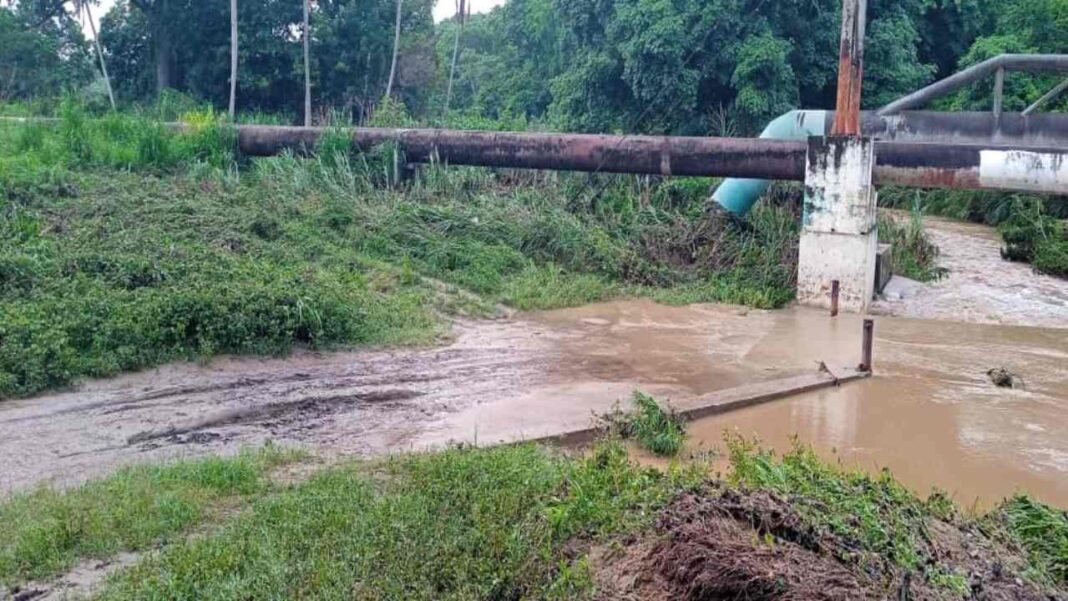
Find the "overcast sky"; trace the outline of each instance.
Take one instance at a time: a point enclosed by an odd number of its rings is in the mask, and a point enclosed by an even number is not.
[[[440,21],[455,14],[455,0],[437,0],[434,12],[435,21]],[[473,13],[485,12],[498,5],[503,4],[504,0],[470,0]],[[93,8],[93,12],[94,20],[99,24],[100,17],[110,9],[115,0],[101,0],[100,5]],[[87,36],[91,35],[86,24],[82,26],[85,27]]]

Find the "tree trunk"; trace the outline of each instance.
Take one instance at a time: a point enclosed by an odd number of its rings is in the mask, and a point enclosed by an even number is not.
[[[166,22],[167,11],[167,0],[159,0],[159,4],[150,18],[153,23],[153,29],[155,37],[156,57],[157,92],[161,94],[166,89],[174,87],[173,60],[173,48],[169,29]]]
[[[303,15],[303,44],[305,83],[304,116],[304,125],[309,128],[312,123],[310,64],[310,4],[310,0],[304,0]]]
[[[88,4],[84,2],[79,2],[80,9],[84,11],[94,39],[94,43],[98,57],[103,77],[104,77],[111,107],[113,111],[116,110],[116,102],[107,68],[105,59],[97,30]]]
[[[401,21],[403,0],[396,0],[396,7],[395,36],[391,64],[390,74],[385,95],[388,99],[391,95],[394,84],[398,59],[401,28]]]
[[[236,100],[238,76],[239,53],[238,28],[238,0],[231,0],[231,74],[229,106],[229,115],[232,122],[235,120],[236,112]]]
[[[457,15],[459,22],[454,41],[454,46],[447,88],[447,92],[444,107],[443,116],[447,118],[450,105],[455,73],[456,68],[461,37],[466,20],[465,5],[465,0],[459,0]]]

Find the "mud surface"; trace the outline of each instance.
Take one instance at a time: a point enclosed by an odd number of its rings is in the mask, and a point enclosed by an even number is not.
[[[662,513],[654,530],[616,546],[595,549],[591,556],[600,599],[653,601],[684,600],[797,600],[906,599],[921,600],[960,599],[959,593],[932,588],[921,576],[914,577],[877,556],[858,550],[857,542],[807,527],[787,500],[768,493],[747,493],[715,489],[681,497]],[[957,574],[967,575],[971,598],[989,600],[1045,600],[1055,597],[1018,577],[1026,565],[1022,556],[991,541],[969,525],[933,520],[919,552],[923,558]]]
[[[68,486],[131,462],[229,452],[268,441],[309,447],[322,455],[376,454],[426,448],[458,440],[483,443],[559,434],[589,426],[592,414],[604,412],[639,388],[662,399],[688,398],[748,383],[810,372],[822,361],[829,366],[857,365],[862,327],[857,316],[830,318],[822,312],[796,308],[772,313],[711,305],[666,308],[647,301],[624,301],[489,321],[456,323],[454,343],[438,348],[332,353],[299,353],[284,359],[219,358],[206,365],[176,364],[108,380],[85,383],[72,391],[0,404],[0,495],[45,481]],[[1068,382],[1068,330],[879,317],[876,326],[876,378],[691,424],[691,449],[718,445],[724,428],[735,428],[785,448],[795,434],[827,455],[868,468],[888,467],[919,492],[942,486],[963,503],[990,504],[1017,490],[1025,490],[1050,503],[1068,507]],[[1031,311],[1007,311],[999,320],[1068,326],[1056,284],[997,258],[980,262],[1024,282],[1011,290]],[[950,290],[951,278],[924,290],[924,302],[906,299],[891,308],[898,313],[928,315],[928,307],[979,297]],[[933,230],[969,240],[995,253],[995,240],[975,226],[951,224]],[[951,243],[942,249],[948,267],[966,270],[969,252]],[[1018,377],[1019,387],[998,388],[987,372],[1003,368]],[[955,318],[989,321],[991,305],[984,309],[951,314]],[[986,282],[982,298],[997,297]]]
[[[666,397],[699,394],[793,371],[766,369],[745,359],[745,351],[765,335],[772,322],[751,319],[749,312],[729,307],[697,307],[676,312],[645,302],[612,304],[501,321],[455,324],[455,343],[441,348],[318,354],[304,352],[279,360],[220,358],[207,365],[176,364],[108,380],[85,383],[75,391],[0,404],[0,494],[45,481],[70,485],[130,462],[228,452],[269,441],[306,446],[325,454],[373,454],[406,450],[463,439],[494,440],[565,432],[588,424],[593,411],[604,412],[638,386]]]
[[[931,239],[940,249],[939,265],[949,270],[947,277],[931,284],[911,285],[897,277],[888,290],[887,298],[876,303],[872,310],[882,314],[976,323],[1060,327],[1068,327],[1068,280],[1034,273],[1029,264],[1003,261],[1000,254],[1002,242],[995,229],[985,226],[925,216],[925,229]]]

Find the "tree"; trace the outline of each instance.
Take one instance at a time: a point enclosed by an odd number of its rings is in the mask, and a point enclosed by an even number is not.
[[[467,18],[466,4],[465,0],[458,0],[457,7],[456,18],[458,25],[455,32],[453,52],[448,80],[447,89],[443,113],[446,118],[448,115],[450,102],[451,100],[454,80],[461,39]]]
[[[310,127],[312,123],[311,88],[310,49],[310,25],[309,21],[310,9],[310,0],[303,0],[303,25],[302,34],[304,69],[304,123],[305,127]]]
[[[403,0],[396,0],[396,9],[395,28],[392,57],[388,83],[386,89],[385,96],[387,99],[391,97],[396,75],[401,29],[401,21]]]
[[[231,0],[230,6],[231,20],[231,69],[230,84],[229,115],[232,122],[235,118],[236,114],[236,99],[238,80],[239,48],[238,33],[238,4],[237,0]]]
[[[174,67],[175,63],[175,50],[172,39],[172,28],[176,15],[171,10],[171,0],[130,0],[133,6],[137,7],[147,19],[154,48],[157,95],[167,89],[175,87]]]
[[[21,99],[56,95],[65,88],[82,85],[91,79],[93,70],[91,56],[80,28],[61,3],[44,6],[27,2],[14,4],[11,8],[0,5],[0,100]]]

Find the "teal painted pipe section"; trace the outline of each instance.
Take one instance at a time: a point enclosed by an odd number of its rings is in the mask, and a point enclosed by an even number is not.
[[[825,136],[828,110],[794,110],[780,116],[769,123],[759,137],[763,139],[804,140],[811,136]],[[737,216],[744,216],[767,190],[771,182],[767,180],[730,178],[723,181],[713,195],[713,199],[729,212]]]

